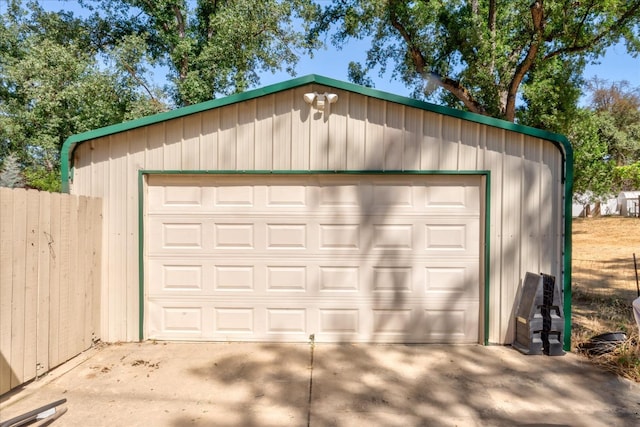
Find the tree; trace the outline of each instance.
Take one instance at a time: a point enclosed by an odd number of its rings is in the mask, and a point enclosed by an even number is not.
[[[21,168],[16,155],[12,153],[5,157],[5,158],[0,169],[0,187],[19,188],[24,187],[24,179],[22,175]]]
[[[569,84],[570,100],[575,101],[575,91],[585,63],[602,55],[607,47],[624,38],[629,52],[636,54],[640,51],[640,0],[577,1],[569,0],[535,0],[527,2],[488,0],[419,0],[413,1],[391,0],[343,0],[326,5],[314,29],[314,34],[328,33],[337,24],[332,40],[338,48],[346,39],[370,37],[373,41],[364,64],[350,66],[352,78],[361,78],[377,67],[383,74],[390,63],[393,67],[393,76],[401,79],[414,90],[416,96],[437,96],[447,105],[512,121],[516,120],[518,96],[524,94],[526,103],[535,108],[543,107],[548,92],[539,88],[558,88]],[[550,100],[554,105],[546,107],[547,113],[568,115],[575,106],[567,105],[564,93],[556,90]],[[524,121],[532,119],[532,115],[522,115]]]
[[[606,117],[602,117],[587,108],[576,111],[575,119],[571,123],[567,137],[571,141],[574,151],[574,199],[580,203],[587,204],[603,198],[611,193],[612,185],[612,172],[615,165],[610,160],[607,143],[602,138],[599,129],[606,124]]]
[[[66,138],[73,134],[124,121],[125,119],[157,112],[165,108],[158,100],[139,90],[139,81],[132,78],[131,74],[122,68],[105,69],[98,63],[97,56],[102,51],[117,50],[126,39],[110,45],[102,41],[96,42],[96,34],[86,22],[68,13],[45,12],[36,4],[30,2],[28,10],[22,9],[19,1],[11,1],[7,12],[0,17],[0,158],[15,152],[24,168],[24,175],[29,186],[46,190],[59,190],[60,149]]]
[[[632,164],[621,166],[616,166],[613,171],[613,192],[626,191],[635,191],[640,189],[640,161]]]
[[[569,124],[567,134],[574,148],[575,160],[574,168],[575,172],[574,189],[576,196],[587,197],[583,201],[587,203],[624,190],[636,190],[640,184],[640,88],[632,88],[626,81],[610,83],[595,77],[587,85],[591,100],[589,106],[578,111]]]
[[[621,166],[640,161],[640,88],[634,88],[626,81],[610,83],[596,77],[589,82],[588,87],[591,93],[591,108],[599,115],[608,119],[604,120],[608,126],[603,126],[600,130],[603,139],[607,141],[609,148],[609,153],[617,166]]]
[[[287,1],[269,0],[256,1],[250,0],[199,0],[194,2],[181,0],[85,0],[86,5],[97,4],[101,9],[108,12],[108,22],[129,22],[129,28],[135,31],[144,31],[146,36],[144,49],[148,49],[155,61],[168,67],[173,88],[172,93],[175,104],[181,106],[209,100],[220,94],[226,95],[243,91],[259,83],[259,73],[263,71],[273,72],[284,68],[292,75],[298,58],[298,51],[310,51],[318,46],[316,38],[307,36],[307,32],[294,31],[293,19],[310,22],[319,8],[309,0],[291,0]]]

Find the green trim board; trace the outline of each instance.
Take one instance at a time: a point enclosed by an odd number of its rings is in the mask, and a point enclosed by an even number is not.
[[[490,240],[491,194],[491,172],[487,170],[484,175],[485,179],[485,202],[484,245],[484,279],[485,283],[484,296],[484,341],[483,343],[486,347],[489,343],[488,337],[489,333],[489,317],[490,297],[489,293],[490,287]]]
[[[138,291],[139,301],[139,341],[143,341],[144,333],[144,302],[145,298],[144,287],[144,234],[144,217],[145,209],[144,204],[145,184],[143,171],[138,171],[138,238],[139,242],[138,249],[138,273],[139,287]]]
[[[146,184],[144,177],[148,175],[283,175],[400,175],[468,175],[484,177],[485,179],[480,185],[484,185],[485,196],[484,205],[484,243],[482,257],[484,272],[484,299],[482,319],[484,323],[483,328],[483,344],[488,345],[489,324],[490,260],[490,196],[491,172],[485,170],[477,171],[473,170],[455,171],[430,170],[390,171],[369,170],[347,171],[335,171],[315,170],[311,171],[287,170],[282,171],[276,170],[248,171],[226,170],[197,170],[193,171],[177,170],[138,170],[138,226],[139,246],[138,250],[139,288],[139,341],[144,341],[145,291],[144,287],[145,279],[144,269],[145,265],[144,252],[144,227],[145,209],[144,199],[145,193],[144,189]]]

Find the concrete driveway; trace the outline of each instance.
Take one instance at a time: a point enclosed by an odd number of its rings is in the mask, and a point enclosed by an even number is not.
[[[69,426],[506,426],[640,426],[640,386],[599,370],[572,354],[559,357],[525,356],[508,347],[488,346],[329,345],[325,344],[165,343],[146,342],[103,346],[86,352],[41,379],[3,397],[0,406],[0,419],[6,419],[59,399],[66,397],[68,412],[52,425]]]

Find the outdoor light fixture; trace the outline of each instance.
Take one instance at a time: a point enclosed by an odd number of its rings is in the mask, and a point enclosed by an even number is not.
[[[328,106],[338,101],[338,95],[333,93],[326,93],[320,94],[316,92],[311,93],[307,93],[303,95],[303,98],[306,103],[312,106],[315,100],[316,104],[316,109],[322,111],[329,110]]]

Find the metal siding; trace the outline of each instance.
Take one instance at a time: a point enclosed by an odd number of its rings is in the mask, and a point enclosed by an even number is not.
[[[402,170],[420,170],[422,130],[423,123],[422,120],[423,116],[422,111],[410,108],[405,108],[404,127],[404,148]]]
[[[329,133],[328,146],[328,170],[347,170],[347,140],[348,112],[349,100],[345,98],[344,102],[340,102],[342,94],[340,94],[338,102],[334,104],[327,104],[327,109],[323,114],[326,121]]]
[[[503,251],[502,232],[501,226],[502,218],[503,163],[504,155],[504,131],[499,129],[487,128],[486,135],[486,145],[485,162],[483,168],[491,171],[491,205],[490,209],[491,213],[489,234],[490,238],[490,260],[489,264],[490,272],[490,293],[489,297],[490,313],[490,320],[488,336],[489,342],[500,342],[501,312],[500,314],[502,287],[502,266],[501,259]]]
[[[421,157],[421,170],[438,170],[440,163],[440,142],[442,138],[442,124],[443,116],[429,112],[423,112],[423,131]]]
[[[147,140],[145,156],[145,167],[149,169],[156,169],[160,170],[164,169],[164,150],[166,139],[165,122],[147,127]]]
[[[316,109],[315,106],[310,106],[309,121],[310,119],[310,130],[311,134],[309,143],[310,147],[309,153],[310,153],[309,165],[311,170],[325,170],[328,168],[329,136],[327,122],[324,113]]]
[[[562,162],[557,153],[549,144],[545,144],[543,154],[544,162],[551,170],[551,183],[550,188],[552,196],[552,201],[549,206],[543,206],[550,212],[551,216],[549,226],[550,233],[552,237],[547,255],[550,256],[550,272],[558,278],[563,270],[562,263],[563,254],[562,245],[564,230],[564,224],[562,210],[564,203],[564,194],[561,180],[563,168]]]
[[[522,152],[522,140],[520,134],[506,133],[503,178],[502,209],[502,219],[501,223],[503,243],[502,258],[502,295],[500,312],[501,330],[500,339],[503,343],[507,336],[513,333],[514,322],[512,322],[517,285],[521,279],[520,268],[521,215],[522,203],[522,178],[521,174],[523,165]]]
[[[182,153],[183,131],[183,123],[184,119],[181,118],[174,121],[165,123],[165,140],[163,153],[164,157],[163,164],[166,169],[182,170]],[[113,137],[118,138],[119,134]]]
[[[186,116],[183,120],[183,137],[181,154],[182,158],[182,169],[187,170],[197,170],[201,168],[200,163],[200,147],[199,142],[201,130],[201,114]]]
[[[251,100],[237,105],[237,140],[230,143],[236,145],[236,164],[235,168],[243,170],[247,169],[250,170],[256,167],[259,159],[266,162],[265,167],[269,168],[270,163],[269,161],[270,157],[267,149],[265,154],[256,156],[256,147],[270,147],[271,132],[261,128],[261,132],[256,132],[256,120],[261,123],[272,124],[272,115],[267,113],[263,119],[263,107],[256,111],[256,102],[260,102],[261,99],[256,100]],[[265,142],[262,142],[263,137]]]
[[[403,163],[404,141],[403,135],[404,127],[404,106],[397,104],[387,102],[385,126],[384,129],[384,170],[401,170]]]
[[[443,117],[441,124],[441,132],[442,138],[440,142],[440,158],[437,170],[459,170],[458,160],[460,141],[460,134],[461,120],[453,117]]]
[[[476,123],[470,123],[462,122],[460,132],[460,141],[458,157],[458,170],[473,170],[477,168],[479,164],[478,160],[480,152],[480,132],[481,126]]]
[[[127,199],[126,206],[126,220],[124,226],[126,226],[126,269],[127,283],[135,283],[138,279],[138,247],[139,243],[138,226],[136,221],[138,210],[138,186],[137,181],[138,171],[144,168],[147,137],[146,127],[127,132],[128,146],[126,192]],[[126,334],[128,341],[135,341],[138,337],[138,320],[139,294],[137,286],[126,286],[126,315],[122,317],[126,320]],[[185,129],[185,133],[199,135],[197,124],[193,124],[194,120],[185,120],[185,124],[191,123],[194,129],[189,131]],[[188,144],[197,149],[198,145],[198,140],[190,140]],[[185,154],[182,159],[187,158],[194,153]]]
[[[236,167],[236,154],[237,132],[237,115],[238,105],[234,104],[223,109],[220,113],[220,124],[218,142],[218,168],[224,170],[234,170]]]
[[[294,107],[293,92],[282,92],[280,98],[275,102],[273,118],[273,157],[273,169],[278,170],[287,170],[291,169],[292,161],[292,124]],[[262,169],[258,164],[256,169]]]
[[[203,112],[202,115],[202,133],[200,139],[200,167],[204,170],[215,170],[218,166],[218,135],[220,111],[216,109]],[[161,167],[157,168],[149,167],[149,169],[162,169]]]
[[[298,88],[292,91],[293,99],[291,138],[291,170],[308,170],[310,166],[310,147],[308,142],[310,139],[310,118],[311,110],[303,100],[303,96],[308,90],[304,88]]]
[[[109,322],[102,326],[108,328],[107,336],[109,340],[127,340],[126,326],[127,288],[136,284],[127,282],[128,276],[126,271],[127,263],[127,223],[134,219],[127,216],[128,210],[126,205],[128,200],[127,193],[128,184],[127,167],[127,133],[109,137],[110,154],[109,167],[109,189],[105,197],[106,201],[105,206],[107,229],[106,237],[108,242],[108,249],[104,265],[109,267],[109,290],[107,302],[109,314]],[[172,148],[178,144],[174,143]]]
[[[141,136],[147,143],[132,142],[128,159],[128,132],[116,134],[78,146],[73,193],[104,197],[103,262],[103,288],[102,337],[108,341],[130,339],[138,318],[134,315],[137,298],[137,265],[126,259],[137,244],[133,231],[137,229],[137,168],[149,170],[179,170],[193,168],[207,170],[384,170],[393,169],[416,170],[491,170],[490,267],[490,317],[488,341],[499,343],[508,342],[512,317],[511,313],[520,280],[525,271],[536,268],[560,277],[562,261],[562,159],[558,149],[545,140],[357,94],[313,84],[257,98],[242,104],[233,104],[148,126]],[[328,115],[308,106],[302,99],[303,93],[332,91],[339,95],[338,103],[331,105]],[[137,156],[137,150],[144,150],[145,156]]]
[[[74,193],[78,195],[85,195],[90,193],[94,177],[93,176],[91,167],[92,155],[91,143],[80,145],[74,155],[76,166],[74,169]]]
[[[541,229],[541,221],[543,213],[541,207],[540,199],[541,195],[540,189],[541,163],[541,144],[537,141],[532,141],[524,145],[524,156],[522,174],[522,192],[521,196],[522,204],[522,216],[520,251],[521,249],[521,270],[533,272],[542,272],[543,268],[540,261],[540,248],[542,236]]]
[[[369,101],[367,98],[362,99],[351,94],[347,94],[342,96],[348,104],[348,123],[346,131],[347,133],[347,169],[358,170],[363,170],[366,166],[365,157],[366,125],[367,109]],[[359,99],[359,102],[353,99]]]
[[[375,99],[368,99],[367,114],[365,119],[366,127],[366,138],[364,142],[365,165],[365,169],[380,170],[384,170],[384,150],[385,146],[384,141],[384,129],[386,120],[385,113],[386,112],[385,105],[387,102]]]

